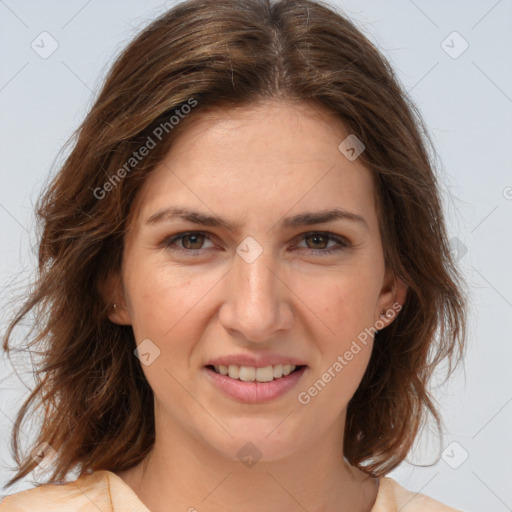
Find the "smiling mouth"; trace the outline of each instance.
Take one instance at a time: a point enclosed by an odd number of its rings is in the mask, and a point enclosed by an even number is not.
[[[278,364],[259,368],[234,365],[227,366],[223,365],[216,366],[212,365],[207,365],[206,368],[213,371],[217,374],[225,376],[235,380],[247,382],[262,382],[260,383],[270,382],[281,379],[306,367],[304,365]]]

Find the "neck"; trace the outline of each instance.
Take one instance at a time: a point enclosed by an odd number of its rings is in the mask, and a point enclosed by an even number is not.
[[[171,510],[223,512],[227,509],[248,512],[263,510],[267,512],[282,512],[304,510],[311,512],[337,511],[342,512],[370,512],[376,498],[378,482],[350,465],[343,459],[342,442],[338,428],[324,434],[317,441],[279,460],[267,461],[263,455],[262,460],[252,461],[248,458],[245,462],[228,458],[187,432],[157,427],[155,444],[152,451],[140,465],[118,474],[133,490],[151,512],[161,512]]]

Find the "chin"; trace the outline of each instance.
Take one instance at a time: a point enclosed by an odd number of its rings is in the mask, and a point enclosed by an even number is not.
[[[250,467],[256,462],[270,462],[285,459],[300,450],[301,443],[297,433],[278,425],[283,420],[284,416],[277,421],[275,419],[263,421],[250,420],[237,422],[236,427],[226,427],[233,437],[224,434],[221,438],[205,440],[209,445],[228,459],[240,461]]]

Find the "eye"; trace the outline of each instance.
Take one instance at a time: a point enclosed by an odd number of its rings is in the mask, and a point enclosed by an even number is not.
[[[213,246],[207,247],[203,247],[206,240],[212,243],[209,234],[205,232],[195,231],[176,234],[166,239],[161,245],[166,248],[184,255],[193,257],[202,255],[205,249],[213,248]],[[311,232],[301,235],[301,240],[305,241],[310,253],[322,256],[327,255],[344,250],[352,246],[346,239],[328,232]],[[336,244],[329,248],[325,245],[332,241]]]
[[[314,232],[302,235],[302,236],[311,252],[321,255],[329,255],[334,252],[340,251],[350,247],[350,244],[345,240],[328,232]],[[333,247],[327,248],[325,246],[329,242],[335,242],[338,244]],[[319,244],[322,247],[318,247]]]
[[[204,243],[205,239],[209,240],[207,233],[196,231],[191,232],[180,233],[164,241],[163,244],[166,247],[184,254],[195,256],[197,252],[204,248],[202,246]],[[182,247],[176,246],[172,246],[177,242],[181,242]]]

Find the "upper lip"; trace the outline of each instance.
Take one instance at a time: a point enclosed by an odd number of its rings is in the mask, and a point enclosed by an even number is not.
[[[261,368],[271,365],[285,364],[289,364],[297,366],[306,366],[305,362],[294,357],[276,354],[271,354],[258,356],[242,354],[230,355],[217,357],[208,361],[205,366],[211,365],[212,366],[221,366],[219,365],[227,366],[231,365]]]

